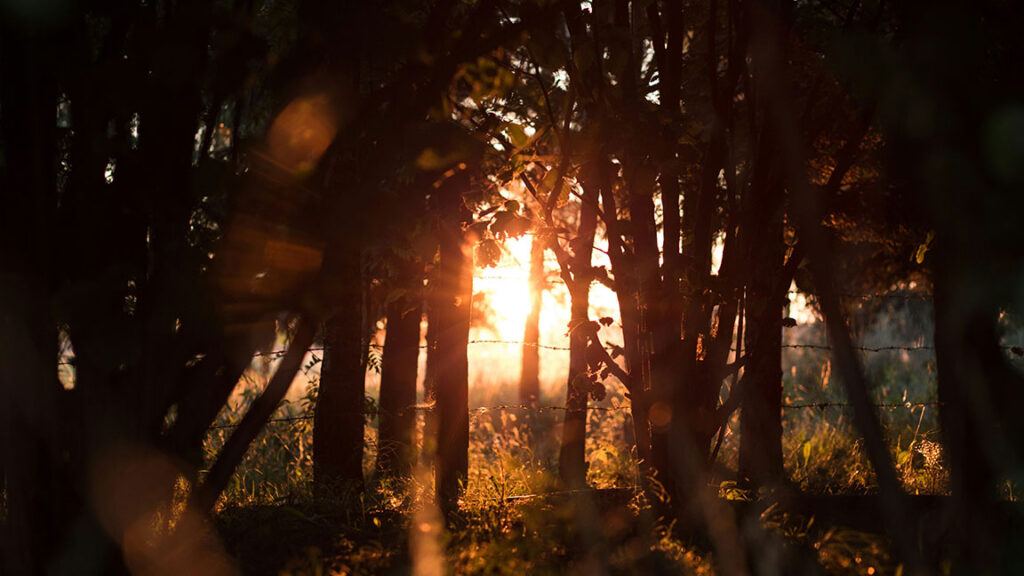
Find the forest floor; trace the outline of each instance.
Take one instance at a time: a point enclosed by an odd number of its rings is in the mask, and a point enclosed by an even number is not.
[[[514,498],[464,506],[443,529],[436,510],[414,505],[403,511],[351,507],[346,511],[328,511],[302,504],[255,505],[225,508],[218,517],[218,527],[228,551],[237,559],[244,574],[320,575],[325,574],[664,574],[717,574],[714,542],[665,527],[630,489],[610,489]],[[805,496],[783,499],[768,497],[755,501],[721,499],[732,512],[733,524],[763,573],[798,574],[892,574],[900,571],[892,561],[875,496]],[[924,496],[912,499],[919,524],[928,525],[939,512],[942,497]]]
[[[362,499],[348,506],[328,508],[312,504],[312,403],[301,397],[283,407],[253,445],[218,506],[217,523],[222,540],[244,574],[516,574],[716,574],[719,570],[715,542],[692,535],[702,533],[662,522],[638,493],[636,456],[629,448],[627,411],[613,399],[589,413],[587,445],[588,483],[597,489],[583,494],[555,494],[560,412],[553,410],[527,415],[503,398],[473,398],[473,406],[500,406],[474,409],[470,418],[470,464],[465,496],[458,512],[445,527],[429,501],[429,474],[404,485],[375,484],[376,427],[367,425],[365,472],[370,484]],[[877,484],[844,408],[830,405],[825,408],[787,411],[783,444],[786,471],[793,493],[764,493],[755,499],[735,488],[738,425],[732,421],[710,479],[720,498],[717,508],[731,511],[733,525],[762,574],[897,574],[874,493]],[[938,525],[942,499],[949,489],[932,410],[883,410],[892,455],[907,494],[912,494],[919,526]],[[223,413],[205,446],[211,459],[244,411],[244,402]],[[1005,498],[1018,501],[1022,486],[1007,484]]]

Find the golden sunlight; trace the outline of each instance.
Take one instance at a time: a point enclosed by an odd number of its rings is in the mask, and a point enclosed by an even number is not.
[[[531,297],[529,278],[529,260],[532,237],[515,238],[505,241],[503,257],[495,269],[476,269],[475,292],[485,295],[491,306],[491,317],[487,319],[487,324],[493,325],[492,338],[514,340],[522,338],[527,317],[530,311]]]
[[[530,307],[529,265],[532,236],[528,235],[521,238],[505,240],[502,257],[495,268],[475,268],[474,293],[486,302],[488,317],[474,320],[470,336],[469,361],[470,385],[487,387],[500,394],[515,392],[520,376],[524,330]],[[540,362],[540,380],[543,394],[561,395],[567,373],[569,338],[567,332],[570,315],[570,300],[567,289],[558,274],[558,265],[549,251],[545,259],[545,282],[539,326]],[[591,288],[590,315],[593,320],[607,316],[616,320],[612,327],[602,327],[600,334],[603,341],[621,345],[622,340],[617,301],[614,293],[602,285],[594,284]],[[595,251],[594,265],[601,266],[606,257],[599,251]]]

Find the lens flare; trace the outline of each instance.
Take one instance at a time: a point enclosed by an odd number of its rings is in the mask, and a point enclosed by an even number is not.
[[[297,98],[287,105],[274,121],[268,136],[268,154],[278,164],[289,172],[299,175],[307,173],[313,169],[336,136],[337,130],[337,119],[331,98],[324,93]]]

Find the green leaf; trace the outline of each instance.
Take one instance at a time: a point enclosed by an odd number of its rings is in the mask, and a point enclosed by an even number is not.
[[[905,465],[912,455],[911,451],[907,450],[900,450],[897,455],[897,466],[901,467]]]
[[[559,180],[559,176],[556,170],[549,170],[545,175],[542,181],[543,188],[547,191],[552,191],[557,184]]]
[[[528,145],[530,139],[522,125],[510,123],[505,125],[505,131],[509,139],[514,146],[521,149]]]

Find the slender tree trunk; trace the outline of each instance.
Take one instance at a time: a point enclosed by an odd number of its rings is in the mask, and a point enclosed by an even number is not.
[[[534,236],[531,242],[529,277],[530,291],[530,311],[525,322],[522,352],[521,375],[519,391],[519,399],[523,405],[536,408],[540,394],[539,371],[539,328],[544,289],[544,244],[539,237]]]
[[[207,474],[202,484],[196,487],[190,495],[189,507],[200,514],[205,514],[209,512],[228,483],[252,442],[263,428],[279,404],[283,400],[301,367],[305,356],[316,334],[318,321],[307,317],[300,317],[294,336],[285,355],[263,393],[255,400],[228,440]]]
[[[252,361],[252,350],[248,345],[253,338],[250,333],[243,336],[232,336],[224,338],[217,353],[209,355],[199,362],[190,376],[194,383],[178,402],[178,416],[162,438],[162,447],[181,458],[190,466],[189,475],[193,481],[202,465],[203,457],[203,439],[207,430],[214,422],[218,413],[228,400],[240,379]]]
[[[681,372],[686,363],[683,348],[680,338],[681,326],[681,309],[677,278],[678,270],[666,268],[664,281],[658,264],[659,253],[654,216],[654,174],[650,167],[638,166],[632,179],[631,209],[635,230],[635,247],[637,266],[640,332],[649,344],[646,354],[646,372],[650,388],[651,462],[659,480],[672,497],[672,504],[681,506],[692,487],[685,482],[692,469],[701,463],[694,439],[695,431],[701,429],[702,422],[693,415],[703,415],[697,407],[703,405],[696,393],[704,388],[696,383],[701,374],[695,369],[686,376]],[[679,194],[672,176],[663,180],[663,193]],[[674,247],[666,247],[668,261],[675,263]],[[685,395],[681,387],[685,384],[690,387],[691,393]],[[678,208],[678,203],[669,201],[666,205]]]
[[[721,381],[717,377],[720,366],[709,358],[707,352],[711,343],[711,318],[713,306],[705,290],[710,279],[711,259],[714,242],[712,224],[714,219],[715,201],[719,173],[723,165],[725,153],[724,136],[720,127],[715,131],[704,155],[698,190],[691,190],[684,203],[684,234],[683,245],[687,247],[688,265],[684,274],[686,287],[683,326],[684,340],[681,344],[679,390],[675,398],[673,411],[681,418],[694,449],[703,459],[709,455],[714,431],[714,413],[718,403]],[[687,220],[687,207],[693,218]]]
[[[783,479],[782,430],[781,414],[782,404],[782,379],[781,356],[782,332],[782,302],[776,288],[776,277],[782,266],[781,220],[778,227],[771,226],[779,235],[771,240],[766,238],[762,245],[766,247],[755,260],[755,276],[748,288],[748,308],[751,312],[747,317],[745,383],[740,388],[742,411],[740,415],[740,441],[738,471],[740,480],[756,486],[775,483]]]
[[[377,470],[386,475],[405,476],[410,475],[415,455],[414,443],[416,391],[422,306],[421,289],[422,267],[417,267],[415,263],[402,263],[409,268],[403,283],[409,291],[405,295],[394,300],[387,305],[387,328],[382,360],[379,411],[379,426]]]
[[[441,215],[438,309],[439,324],[437,351],[439,364],[436,385],[436,407],[438,420],[436,486],[440,506],[446,515],[454,510],[468,475],[468,364],[467,349],[472,305],[473,253],[463,230],[462,203],[461,193],[469,185],[468,176],[457,175],[446,182],[437,193]]]
[[[641,395],[646,395],[649,380],[644,363],[644,355],[641,350],[640,313],[637,297],[637,284],[631,256],[623,245],[623,231],[620,225],[613,183],[617,171],[600,149],[595,149],[590,159],[594,170],[589,185],[597,192],[590,197],[599,202],[605,219],[609,244],[608,252],[615,278],[616,293],[620,311],[623,330],[623,347],[627,370],[630,375],[637,396],[633,397],[630,404],[637,453],[638,471],[646,490],[651,469],[650,430],[648,403]],[[571,78],[586,107],[595,143],[604,140],[604,110],[600,103],[602,83],[600,67],[594,66]],[[565,6],[566,25],[569,30],[573,54],[587,55],[590,50],[596,59],[600,59],[601,46],[590,38],[579,5],[568,2]],[[613,11],[618,18],[621,4],[613,6],[607,3],[599,3],[594,6],[594,21],[611,22]]]
[[[319,389],[315,411],[314,436],[314,483],[317,496],[329,500],[335,500],[363,490],[362,464],[364,440],[365,369],[362,330],[362,307],[359,251],[351,247],[341,248],[340,266],[343,282],[340,286],[338,311],[324,323],[324,352]]]
[[[739,453],[739,480],[757,486],[783,480],[782,433],[781,412],[782,396],[781,346],[782,342],[782,310],[790,277],[783,272],[786,248],[783,236],[783,189],[773,151],[765,145],[759,155],[753,183],[746,206],[745,218],[747,279],[747,313],[745,381],[739,390],[742,408],[740,419],[741,439]]]
[[[423,390],[424,403],[432,407],[424,413],[424,424],[422,435],[420,460],[425,465],[433,465],[436,456],[438,432],[436,403],[437,397],[437,377],[440,360],[437,347],[441,321],[440,316],[440,302],[436,294],[438,289],[436,270],[429,282],[426,298],[426,312],[427,322],[426,341],[427,351]]]
[[[567,381],[566,413],[559,457],[559,473],[561,482],[565,487],[574,489],[586,487],[586,469],[585,452],[587,408],[590,381],[587,377],[587,349],[590,331],[586,329],[574,329],[571,334],[569,371]],[[575,249],[572,261],[573,284],[570,288],[571,308],[570,326],[577,326],[590,322],[589,313],[590,272],[594,237],[597,221],[597,214],[590,202],[591,195],[586,195],[581,205],[578,233],[574,243]]]
[[[638,472],[646,488],[648,476],[652,473],[651,434],[648,400],[637,396],[647,394],[648,381],[646,377],[640,345],[641,339],[638,302],[633,271],[629,256],[623,249],[621,232],[617,218],[617,205],[613,190],[610,164],[604,158],[597,158],[595,169],[601,208],[605,215],[609,245],[609,256],[615,276],[616,295],[621,317],[624,355],[628,372],[632,378],[638,395],[631,398],[630,406],[637,452]]]

